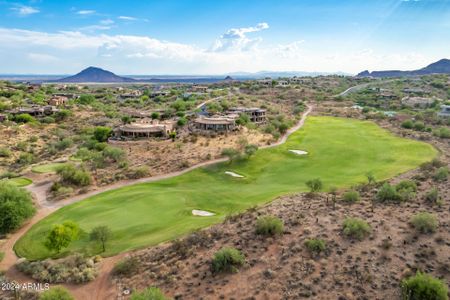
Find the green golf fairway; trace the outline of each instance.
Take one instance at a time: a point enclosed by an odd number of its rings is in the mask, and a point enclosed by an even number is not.
[[[9,182],[19,187],[24,187],[30,185],[32,182],[32,180],[28,178],[22,177],[15,177],[17,178],[13,178],[6,180]]]
[[[39,173],[54,173],[57,171],[58,167],[62,166],[66,163],[58,162],[56,163],[52,163],[41,165],[33,166],[32,168],[32,172]]]
[[[61,255],[76,252],[95,254],[100,252],[99,244],[89,241],[88,233],[94,226],[107,225],[113,232],[112,238],[107,244],[105,256],[129,250],[157,244],[178,237],[194,230],[222,221],[226,215],[237,213],[253,206],[268,202],[280,195],[292,192],[307,191],[305,183],[308,179],[319,178],[323,181],[325,191],[332,185],[342,188],[367,181],[365,175],[369,171],[374,174],[377,180],[383,180],[414,168],[436,156],[437,152],[431,145],[424,143],[397,137],[371,122],[329,117],[309,117],[303,128],[291,135],[286,143],[280,146],[260,150],[248,160],[232,163],[224,163],[197,169],[183,175],[151,183],[143,183],[112,190],[60,209],[36,224],[16,243],[15,250],[18,255],[30,259],[41,259],[55,255],[47,250],[43,244],[48,231],[55,224],[70,220],[77,222],[83,231],[79,240],[73,242]],[[216,216],[208,217],[191,216],[192,208],[214,212]],[[297,155],[287,150],[306,150],[309,155]],[[237,178],[227,175],[225,171],[235,172],[246,177]]]

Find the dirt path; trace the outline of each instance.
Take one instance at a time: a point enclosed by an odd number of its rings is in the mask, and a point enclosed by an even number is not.
[[[157,181],[181,175],[198,168],[218,163],[227,161],[227,158],[220,158],[195,165],[183,170],[179,171],[147,178],[121,181],[68,199],[55,202],[51,202],[47,201],[46,192],[52,183],[47,181],[33,184],[26,188],[33,194],[38,208],[37,214],[22,227],[17,231],[10,235],[6,241],[0,246],[0,250],[5,253],[4,259],[0,264],[0,270],[6,270],[7,277],[11,280],[15,280],[19,282],[29,282],[33,280],[25,276],[16,269],[15,265],[19,259],[16,255],[13,249],[14,244],[35,224],[53,212],[60,208],[104,192],[135,184]],[[126,255],[124,252],[118,255],[106,258],[102,261],[99,271],[99,276],[93,281],[87,284],[81,285],[62,285],[70,290],[76,299],[89,300],[94,300],[115,299],[114,286],[109,277],[110,273],[116,262]],[[288,130],[276,143],[269,145],[260,147],[261,149],[275,147],[285,143],[290,135],[301,128],[304,124],[307,117],[314,107],[308,105],[306,110],[296,125]]]

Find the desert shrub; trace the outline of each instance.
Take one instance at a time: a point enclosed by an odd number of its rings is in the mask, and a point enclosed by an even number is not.
[[[89,173],[83,169],[79,168],[72,164],[66,164],[62,166],[61,166],[57,169],[57,173],[60,177],[62,182],[64,183],[71,184],[77,186],[86,186],[90,184],[91,182],[91,178]]]
[[[66,289],[62,287],[57,286],[50,289],[41,293],[39,297],[39,300],[74,300],[74,299]]]
[[[2,148],[4,147],[0,148],[0,157],[7,158],[11,156],[11,151],[7,148]]]
[[[360,196],[359,192],[355,191],[356,190],[352,190],[344,193],[343,197],[343,201],[347,202],[348,203],[352,203],[359,202],[360,198]]]
[[[177,122],[177,126],[180,126],[181,127],[187,124],[187,119],[184,117],[180,117],[182,118],[179,118]]]
[[[314,254],[318,254],[326,250],[326,243],[325,241],[321,239],[314,238],[312,239],[308,239],[305,241],[305,245],[310,252]]]
[[[222,156],[228,157],[230,162],[237,160],[241,158],[241,154],[238,150],[231,148],[224,148],[221,153]]]
[[[439,199],[439,194],[437,188],[434,187],[426,193],[425,198],[426,201],[432,204],[435,204],[439,202],[440,198]]]
[[[131,296],[130,300],[168,300],[171,298],[167,298],[161,291],[161,290],[155,287],[150,287],[138,293],[135,293]]]
[[[321,190],[323,186],[323,184],[320,178],[315,178],[317,179],[314,179],[306,181],[306,184],[308,188],[309,188],[311,193],[313,193],[317,192]]]
[[[25,190],[5,181],[0,181],[0,234],[5,234],[17,229],[21,226],[24,221],[34,215],[35,211],[30,193]]]
[[[36,122],[35,118],[28,114],[24,113],[25,114],[20,114],[15,116],[14,119],[15,122],[20,123],[31,123]]]
[[[441,167],[434,173],[433,178],[436,181],[440,181],[438,182],[446,181],[448,177],[449,171],[447,167]]]
[[[95,97],[92,95],[86,94],[82,94],[84,95],[80,95],[80,96],[77,100],[77,101],[79,104],[83,104],[85,105],[93,103],[95,101]]]
[[[73,145],[73,140],[69,138],[65,138],[55,143],[55,147],[56,149],[61,151],[70,147]]]
[[[283,221],[279,218],[274,216],[265,216],[257,219],[256,226],[256,233],[262,235],[279,235],[283,233],[284,227]]]
[[[429,213],[425,212],[422,212],[415,215],[411,218],[410,222],[412,225],[418,232],[423,233],[431,233],[435,232],[438,226],[438,222],[436,217],[433,215]]]
[[[402,122],[401,126],[404,128],[408,129],[412,129],[414,126],[414,124],[412,120],[407,120],[403,122]]]
[[[50,116],[47,116],[41,119],[41,123],[48,124],[55,123],[55,118],[54,118]]]
[[[450,138],[450,129],[449,129],[445,127],[441,127],[433,132],[433,136],[434,135],[438,137],[448,139]]]
[[[245,258],[243,254],[238,250],[234,248],[223,248],[215,253],[212,262],[212,270],[214,273],[225,272],[237,272],[238,268],[245,264]]]
[[[34,155],[31,153],[25,152],[20,154],[18,160],[17,158],[17,163],[21,165],[25,165],[33,163],[35,159]]]
[[[388,183],[384,183],[376,195],[376,199],[381,202],[395,201],[399,201],[400,200],[400,196],[394,186],[393,186]]]
[[[410,180],[404,180],[395,186],[395,188],[401,201],[405,201],[410,200],[415,196],[415,192],[417,191],[417,186],[415,182]]]
[[[130,170],[129,176],[130,178],[137,179],[149,176],[150,175],[150,171],[148,167],[146,166],[141,166]]]
[[[17,268],[22,272],[30,276],[37,281],[49,283],[84,283],[94,280],[98,273],[95,262],[92,258],[87,258],[78,254],[55,260],[49,259],[41,261],[30,261],[26,260],[17,264]]]
[[[419,122],[415,122],[414,125],[414,130],[419,131],[423,131],[425,128],[425,124],[423,122],[417,121]]]
[[[360,240],[364,239],[367,235],[369,235],[371,231],[371,227],[368,223],[361,219],[357,218],[346,218],[343,223],[343,231],[344,235],[348,237],[353,238]]]
[[[112,133],[112,129],[108,127],[100,126],[99,126],[94,129],[94,133],[93,134],[95,139],[99,142],[106,142],[111,135]]]
[[[2,261],[5,255],[4,252],[0,252],[0,263]]]
[[[124,159],[125,157],[125,151],[120,148],[108,146],[103,149],[103,157],[110,160],[114,162],[119,162],[119,161]]]
[[[446,284],[442,281],[429,275],[418,272],[416,275],[407,279],[403,280],[401,285],[402,289],[402,300],[448,300],[448,288]]]
[[[117,263],[114,267],[112,271],[113,275],[118,275],[129,276],[134,274],[137,272],[139,265],[139,260],[135,257],[126,257]]]

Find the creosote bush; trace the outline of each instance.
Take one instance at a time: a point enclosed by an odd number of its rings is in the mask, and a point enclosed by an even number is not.
[[[314,254],[318,254],[326,250],[326,243],[325,241],[321,239],[314,238],[312,239],[308,239],[305,241],[305,245],[310,252]]]
[[[41,261],[30,261],[26,260],[18,264],[17,267],[20,271],[30,276],[36,281],[50,283],[83,283],[91,281],[97,276],[97,270],[95,264],[95,260],[91,258],[86,258],[79,254],[56,260],[49,259]]]
[[[429,275],[418,272],[415,276],[409,278],[402,281],[402,300],[448,300],[448,288],[446,284],[442,281]]]
[[[410,222],[412,225],[418,232],[423,233],[431,233],[435,232],[438,226],[438,222],[435,216],[427,212],[422,212],[415,215],[411,218]]]
[[[212,270],[214,273],[227,272],[237,272],[239,267],[245,264],[245,257],[238,249],[225,247],[215,253],[212,262]]]
[[[279,235],[283,233],[284,227],[283,221],[279,218],[274,216],[265,216],[258,218],[258,219],[256,223],[256,233],[262,235]]]
[[[112,271],[113,275],[121,275],[128,276],[132,275],[136,273],[139,266],[139,260],[135,257],[127,257],[118,262],[114,267]]]
[[[72,164],[65,164],[57,169],[57,173],[60,177],[62,182],[64,183],[71,184],[77,186],[86,186],[90,184],[91,182],[91,178],[89,172],[88,172],[83,169],[81,169]]]
[[[360,198],[360,193],[354,190],[351,190],[346,192],[343,195],[343,201],[349,203],[354,203],[359,202]]]
[[[357,218],[346,218],[343,223],[343,232],[345,236],[356,239],[361,240],[363,239],[371,233],[371,227],[368,223],[361,219]]]

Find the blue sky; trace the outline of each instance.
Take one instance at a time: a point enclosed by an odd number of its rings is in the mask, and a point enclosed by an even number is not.
[[[444,57],[450,57],[450,0],[301,0],[255,1],[251,0],[179,1],[56,1],[44,0],[22,1],[0,1],[0,73],[74,73],[89,65],[100,66],[121,74],[217,74],[239,71],[253,72],[262,70],[287,71],[357,72],[366,69],[414,69]]]

